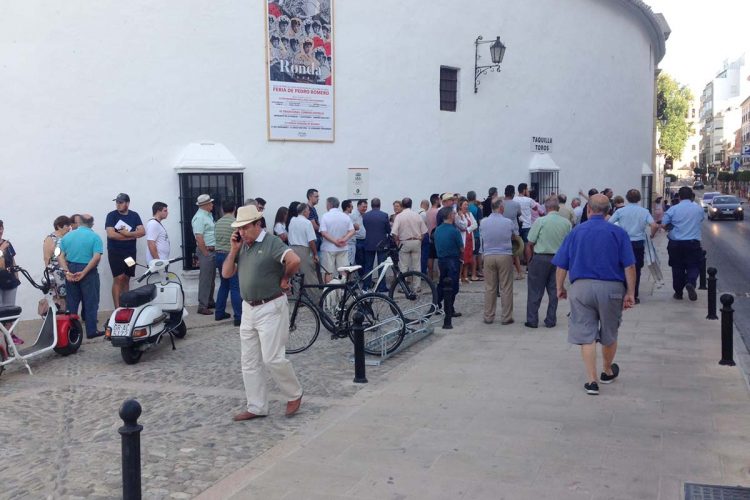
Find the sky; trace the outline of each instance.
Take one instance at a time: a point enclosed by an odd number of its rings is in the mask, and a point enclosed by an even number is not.
[[[720,71],[725,60],[733,60],[747,51],[746,61],[750,65],[750,0],[644,0],[655,13],[663,13],[672,31],[666,43],[666,54],[658,67],[673,76],[678,82],[691,88],[695,95],[699,95],[705,85]]]

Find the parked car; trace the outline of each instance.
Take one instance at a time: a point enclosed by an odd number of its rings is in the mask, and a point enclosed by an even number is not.
[[[722,195],[714,196],[708,207],[708,216],[709,220],[715,220],[723,218],[733,218],[737,220],[744,220],[744,211],[738,198],[734,196]]]
[[[716,196],[720,196],[722,194],[719,192],[707,192],[705,193],[704,193],[700,203],[704,210],[705,211],[707,212],[712,199]]]
[[[693,185],[692,189],[695,190],[704,190],[705,188],[704,184],[700,181],[696,181]]]

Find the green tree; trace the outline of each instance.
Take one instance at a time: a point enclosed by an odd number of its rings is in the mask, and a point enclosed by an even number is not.
[[[690,90],[686,86],[681,85],[668,74],[663,72],[658,75],[657,86],[657,117],[660,134],[659,147],[667,152],[668,156],[679,160],[689,136],[693,132],[686,119],[692,97]]]

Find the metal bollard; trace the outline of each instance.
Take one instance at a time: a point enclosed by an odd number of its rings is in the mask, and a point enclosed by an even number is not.
[[[721,322],[721,328],[722,358],[719,363],[720,365],[731,366],[736,366],[733,357],[733,310],[732,305],[734,301],[734,297],[729,294],[723,294],[720,299],[723,306],[721,310],[722,315]]]
[[[353,317],[353,323],[351,327],[354,341],[354,354],[355,376],[353,380],[354,383],[367,383],[365,362],[364,339],[364,328],[363,324],[364,320],[364,316],[360,311],[356,311]]]
[[[454,302],[455,298],[453,292],[453,279],[447,276],[442,279],[443,303],[444,318],[443,329],[452,329],[452,319],[454,312]]]
[[[717,280],[716,276],[717,272],[717,268],[711,267],[707,269],[708,277],[707,281],[708,283],[708,314],[706,319],[713,320],[717,320],[718,318],[716,309],[717,307],[716,299],[717,291],[716,286]]]
[[[119,411],[120,418],[124,421],[124,425],[117,430],[121,434],[122,450],[122,466],[123,500],[141,500],[141,478],[140,433],[143,427],[136,422],[142,411],[140,404],[135,399],[129,399],[124,402]]]
[[[706,279],[706,274],[707,254],[706,250],[702,250],[702,256],[700,268],[699,281],[699,290],[707,290]]]

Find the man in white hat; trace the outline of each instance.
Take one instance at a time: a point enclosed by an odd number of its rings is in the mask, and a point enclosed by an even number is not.
[[[263,214],[253,205],[239,207],[236,221],[231,226],[238,229],[233,235],[230,250],[222,268],[222,275],[226,280],[239,273],[240,290],[243,301],[240,330],[241,350],[241,366],[247,401],[246,410],[234,416],[233,421],[243,421],[266,416],[268,412],[267,370],[287,399],[286,417],[294,415],[300,407],[303,392],[290,361],[284,356],[289,333],[289,308],[286,293],[290,288],[289,279],[299,270],[300,258],[275,235],[266,233],[260,223]]]
[[[209,307],[214,306],[213,294],[214,290],[216,273],[215,254],[215,225],[212,213],[214,200],[207,194],[201,194],[197,199],[198,210],[192,219],[192,228],[196,241],[198,260],[200,269],[198,297],[199,303],[198,314],[207,315],[213,314]]]

